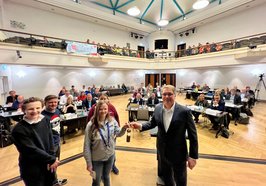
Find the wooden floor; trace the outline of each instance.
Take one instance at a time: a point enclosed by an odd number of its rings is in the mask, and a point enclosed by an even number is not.
[[[188,185],[204,185],[208,186],[219,185],[257,185],[265,185],[266,181],[266,114],[266,103],[259,102],[252,110],[255,116],[250,119],[250,125],[230,125],[230,130],[235,133],[228,139],[222,137],[216,138],[214,133],[207,128],[201,123],[197,125],[199,144],[199,150],[201,157],[198,161],[197,165],[193,171],[188,170]],[[149,132],[139,133],[134,130],[130,143],[127,143],[125,136],[118,138],[117,142],[118,150],[116,151],[117,157],[117,165],[120,171],[120,175],[111,174],[111,181],[113,186],[148,186],[156,185],[156,175],[157,169],[156,154],[148,150],[155,149],[156,138],[149,136]],[[59,167],[58,174],[60,178],[67,178],[70,186],[81,186],[90,185],[91,178],[85,168],[85,161],[82,157],[69,162]],[[19,176],[17,162],[18,154],[14,145],[0,149],[0,183],[6,180]],[[73,156],[82,153],[83,145],[83,132],[80,131],[73,135],[67,136],[66,144],[62,144],[61,157],[62,160]],[[128,118],[128,114],[125,109],[129,95],[110,97],[111,103],[115,106],[119,113],[121,124],[127,122]],[[193,104],[193,101],[185,99],[184,95],[178,95],[176,101],[181,104],[186,105]],[[24,184],[21,181],[12,185],[20,186]],[[255,162],[247,163],[247,158],[251,158]],[[144,152],[139,151],[140,147]],[[124,150],[126,147],[129,151]]]

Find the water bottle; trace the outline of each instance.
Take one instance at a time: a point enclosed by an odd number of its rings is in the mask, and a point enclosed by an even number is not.
[[[127,129],[127,131],[126,142],[130,142],[131,133],[131,129]]]

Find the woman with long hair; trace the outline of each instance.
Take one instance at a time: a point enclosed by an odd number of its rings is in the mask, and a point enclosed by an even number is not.
[[[105,186],[110,186],[110,179],[109,175],[111,171],[114,160],[115,150],[115,138],[124,135],[127,128],[130,126],[127,124],[120,128],[117,121],[112,117],[110,116],[107,102],[103,101],[104,100],[100,100],[96,105],[94,113],[85,130],[84,149],[84,155],[87,165],[87,169],[93,177],[93,181],[92,186],[100,186],[101,178],[103,181]]]

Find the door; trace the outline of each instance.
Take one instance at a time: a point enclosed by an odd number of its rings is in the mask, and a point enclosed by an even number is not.
[[[162,87],[165,83],[167,85],[171,85],[176,86],[176,74],[173,74],[168,73],[164,74],[161,74],[161,85]]]
[[[186,43],[178,45],[177,44],[177,48],[176,57],[180,57],[184,56],[186,47]]]
[[[141,57],[139,58],[144,58],[144,54],[145,48],[144,46],[138,46],[138,55],[137,56]]]
[[[148,86],[149,82],[153,87],[155,87],[157,82],[159,82],[159,74],[145,74],[145,87]]]

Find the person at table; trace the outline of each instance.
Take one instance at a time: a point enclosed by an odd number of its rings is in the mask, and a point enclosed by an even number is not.
[[[66,90],[65,86],[63,86],[58,95],[59,98],[61,98],[61,96],[65,95]]]
[[[134,100],[133,99],[133,103],[138,103],[136,104],[143,105],[144,103],[144,102],[142,98],[142,95],[139,93],[138,92]]]
[[[197,86],[195,82],[193,82],[192,87],[191,85],[192,91],[194,91],[194,90]]]
[[[208,85],[207,86],[206,82],[202,88],[202,91],[205,92],[209,92],[210,89]]]
[[[241,96],[238,94],[237,94],[235,89],[231,89],[229,94],[226,95],[225,100],[229,101],[234,104],[237,105],[241,104]]]
[[[209,107],[208,101],[206,99],[205,101],[205,96],[204,94],[200,94],[197,99],[194,105],[201,107],[207,108],[208,107]],[[199,119],[199,115],[201,114],[200,112],[192,111],[192,116],[193,114],[195,123],[198,123]]]
[[[9,95],[6,99],[6,103],[7,105],[11,105],[17,100],[18,96],[17,94],[16,96],[16,91],[15,90],[11,90],[10,92],[9,90]]]
[[[216,94],[213,99],[211,103],[210,108],[214,110],[218,110],[224,112],[225,110],[225,102],[222,100],[221,99],[220,95]],[[217,130],[218,130],[221,120],[221,118],[214,116],[208,115],[210,116],[208,116],[212,124],[213,124],[212,129]]]
[[[227,94],[225,100],[226,100],[234,104],[235,105],[240,105],[241,103],[241,96],[238,94],[237,94],[235,89],[231,89],[230,92],[230,94]],[[230,113],[232,116],[231,120],[232,119],[238,119],[240,115],[240,109],[238,109],[230,107],[226,107],[226,111]]]
[[[162,178],[166,186],[172,186],[176,185],[187,186],[187,167],[193,169],[196,165],[198,157],[198,144],[197,133],[194,122],[193,123],[192,115],[189,109],[175,102],[176,90],[174,86],[170,85],[165,85],[162,89],[162,95],[163,103],[158,104],[155,108],[155,110],[151,120],[146,123],[142,124],[135,122],[129,123],[132,127],[139,130],[144,131],[151,129],[158,126],[157,143],[158,165],[158,176]],[[189,148],[189,153],[187,144],[186,135],[185,136],[186,130],[188,134]]]
[[[77,108],[73,101],[73,97],[71,96],[70,95],[67,99],[66,103],[63,108],[63,113],[66,113],[64,114],[69,113],[76,113],[77,109]]]
[[[83,101],[88,97],[86,96],[84,91],[81,91],[80,94],[77,99],[79,101]]]
[[[15,145],[19,153],[19,159],[20,175],[23,181],[26,186],[52,186],[54,179],[54,173],[59,165],[59,161],[56,158],[53,147],[52,131],[49,119],[40,114],[43,107],[43,103],[41,99],[34,97],[25,100],[22,106],[22,110],[25,114],[22,120],[16,125],[12,131],[12,137]]]
[[[82,105],[82,107],[87,109],[88,112],[95,103],[96,105],[96,100],[93,98],[91,93],[88,93],[86,98],[87,99],[83,100]]]
[[[21,95],[20,94],[17,98],[17,100],[12,104],[12,108],[17,109],[15,110],[21,111],[24,100],[24,97]]]
[[[110,102],[108,95],[104,93],[100,93],[99,96],[99,101],[105,101],[107,103],[108,107],[108,109],[110,116],[114,117],[118,124],[119,127],[120,125],[120,121],[118,113],[115,107]],[[88,114],[87,122],[88,121],[90,121],[94,114],[96,107],[95,109],[96,105],[95,103],[92,108],[90,110]],[[112,172],[117,175],[119,174],[119,170],[116,166],[115,163],[116,159],[115,157],[114,162],[112,166]]]
[[[158,104],[159,103],[159,99],[156,97],[155,93],[152,93],[150,97],[148,98],[147,105],[150,106],[154,106]]]
[[[48,118],[50,120],[50,124],[52,131],[53,137],[54,153],[58,160],[60,160],[60,118],[60,112],[57,108],[58,104],[58,97],[55,95],[49,95],[44,98],[44,103],[45,107],[41,114]],[[55,178],[53,182],[53,186],[56,185],[61,186],[59,185],[64,185],[67,183],[67,179],[59,179],[57,178],[57,174],[55,171]]]
[[[60,97],[60,102],[59,100],[60,105],[65,105],[67,101],[67,99],[70,95],[73,99],[73,96],[69,94],[71,93],[67,90],[65,90],[65,94]]]
[[[93,116],[87,125],[85,130],[84,147],[83,154],[87,165],[87,169],[90,173],[92,175],[96,173],[95,178],[92,183],[92,186],[100,186],[101,179],[105,186],[110,186],[110,175],[115,157],[115,138],[119,137],[124,135],[126,130],[130,125],[124,125],[121,129],[118,124],[115,118],[111,117],[108,108],[108,103],[100,99],[95,109]]]

